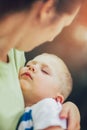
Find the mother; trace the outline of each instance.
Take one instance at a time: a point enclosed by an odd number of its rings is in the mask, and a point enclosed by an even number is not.
[[[36,46],[44,42],[53,40],[55,36],[57,36],[65,26],[69,25],[77,14],[81,4],[81,0],[0,0],[0,130],[15,130],[19,118],[23,112],[24,110],[24,102],[23,98],[22,93],[19,86],[18,75],[19,68],[24,65],[25,60],[24,57],[24,53],[21,51],[28,51],[32,49]],[[68,130],[79,130],[80,126],[80,120],[78,108],[72,103],[68,102],[63,105],[63,110],[61,114],[61,118],[62,117],[68,118]]]

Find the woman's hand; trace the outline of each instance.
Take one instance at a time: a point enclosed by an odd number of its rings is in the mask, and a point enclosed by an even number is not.
[[[67,102],[63,104],[63,108],[60,114],[61,119],[62,118],[66,118],[68,121],[68,130],[80,130],[80,114],[78,109],[76,105],[71,102]]]

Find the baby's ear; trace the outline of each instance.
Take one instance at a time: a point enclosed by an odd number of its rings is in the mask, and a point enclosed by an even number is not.
[[[65,102],[64,101],[64,97],[60,94],[58,93],[55,99],[57,99],[55,100],[61,103]]]

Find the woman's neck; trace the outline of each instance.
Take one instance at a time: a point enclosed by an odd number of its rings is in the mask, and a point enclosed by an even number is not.
[[[9,42],[7,38],[5,37],[0,37],[0,61],[7,62],[8,62],[8,51],[10,50],[9,46]]]
[[[21,35],[21,30],[23,22],[25,19],[24,20],[25,16],[24,13],[18,13],[16,14],[15,12],[15,14],[7,16],[5,18],[4,17],[2,21],[0,21],[0,60],[5,61],[6,61],[7,57],[7,55],[9,51],[11,48],[15,48],[16,44],[19,44],[19,42]]]
[[[0,61],[7,63],[9,62],[9,60],[8,55],[4,56],[1,56],[0,54]]]

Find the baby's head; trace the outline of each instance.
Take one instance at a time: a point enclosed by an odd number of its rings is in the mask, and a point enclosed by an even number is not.
[[[58,101],[62,102],[67,98],[70,93],[72,89],[72,81],[71,74],[70,74],[68,69],[65,64],[60,58],[55,55],[46,53],[44,53],[40,55],[35,57],[35,58],[27,63],[25,67],[21,68],[19,73],[19,77],[25,101],[25,102],[26,105],[30,105],[34,104],[42,99],[47,98],[53,98]]]

